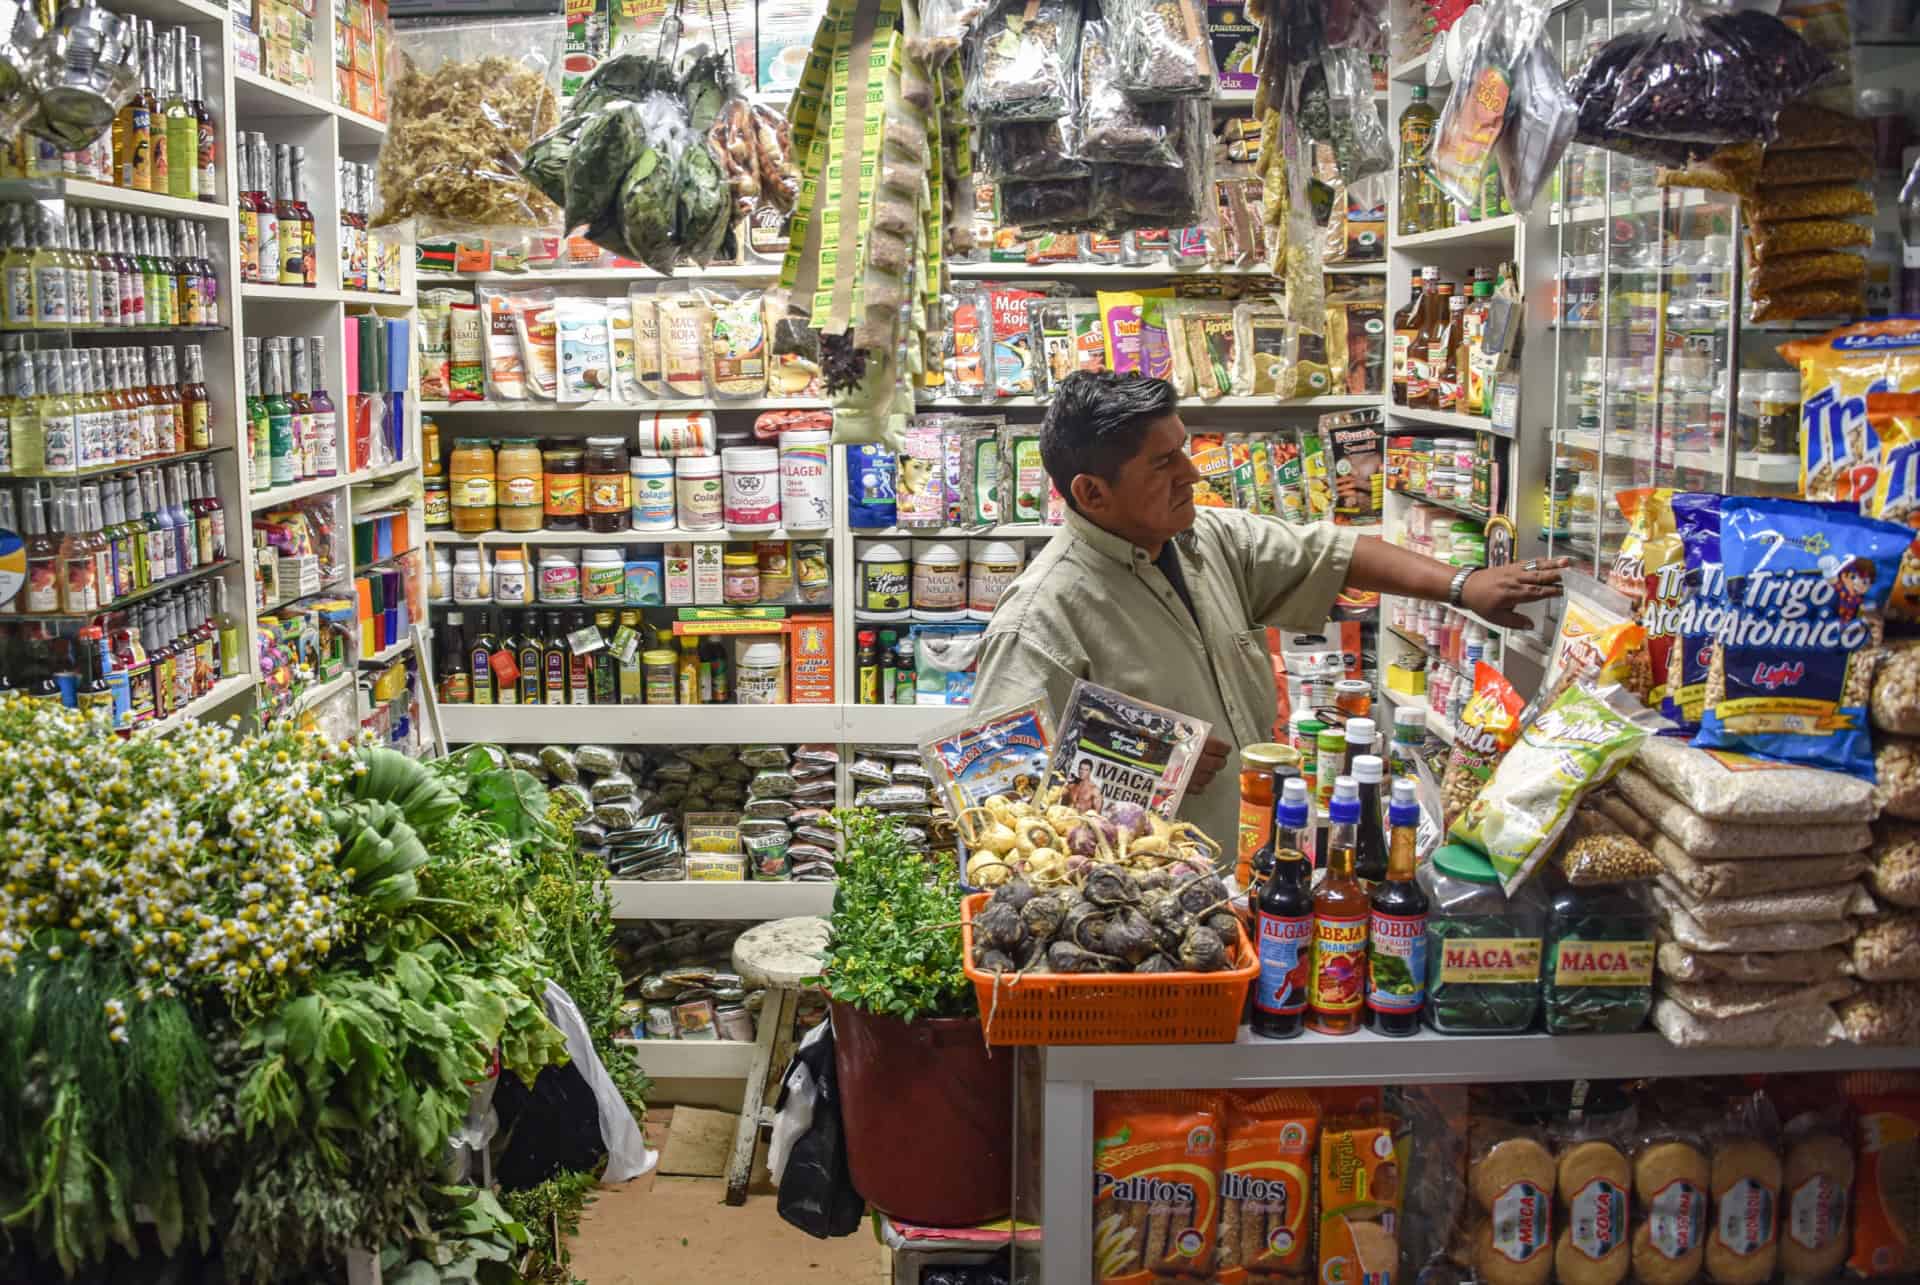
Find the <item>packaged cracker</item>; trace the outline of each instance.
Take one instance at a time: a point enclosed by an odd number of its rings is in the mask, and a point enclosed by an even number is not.
[[[1879,464],[1879,443],[1869,420],[1866,400],[1869,392],[1920,393],[1920,318],[1898,317],[1843,326],[1816,338],[1797,340],[1781,346],[1780,355],[1798,365],[1801,377],[1801,493],[1806,499],[1863,502],[1871,495]]]
[[[1312,1098],[1298,1091],[1278,1090],[1258,1096],[1230,1095],[1226,1101],[1226,1136],[1220,1192],[1221,1213],[1216,1258],[1219,1285],[1238,1285],[1275,1276],[1305,1277],[1312,1247],[1308,1215],[1311,1205],[1314,1153],[1319,1131],[1319,1110]]]
[[[1443,824],[1450,825],[1463,814],[1519,735],[1525,702],[1499,670],[1483,661],[1475,663],[1473,695],[1464,706],[1442,782]]]
[[[1388,1279],[1398,1266],[1399,1242],[1395,1227],[1404,1184],[1406,1143],[1396,1136],[1391,1119],[1381,1114],[1330,1117],[1323,1122],[1319,1151],[1317,1248],[1320,1283],[1327,1285]]]
[[[1527,1130],[1500,1120],[1478,1119],[1470,1127],[1471,1160],[1468,1170],[1468,1189],[1476,1209],[1468,1229],[1468,1257],[1480,1279],[1492,1285],[1544,1285],[1552,1278],[1554,1261],[1553,1205],[1556,1177],[1555,1159],[1541,1140]]]
[[[1705,493],[1682,493],[1674,497],[1672,506],[1683,550],[1681,601],[1674,619],[1673,639],[1668,651],[1661,708],[1664,715],[1690,733],[1698,728],[1705,701],[1707,678],[1718,633],[1728,614],[1724,569],[1720,553],[1720,495]]]
[[[1099,1094],[1096,1099],[1093,1168],[1094,1279],[1101,1285],[1147,1285],[1170,1276],[1210,1279],[1214,1265],[1224,1117],[1221,1097],[1211,1093],[1172,1091]]]
[[[1558,1279],[1568,1285],[1618,1285],[1631,1270],[1628,1217],[1632,1169],[1624,1151],[1605,1130],[1588,1130],[1584,1136],[1559,1137],[1560,1148],[1556,1161],[1556,1184],[1560,1229],[1556,1236],[1554,1256]]]
[[[1646,721],[1658,717],[1641,708],[1633,695],[1620,687],[1596,689],[1584,683],[1565,692],[1529,723],[1472,803],[1450,827],[1451,836],[1485,851],[1509,894],[1525,882],[1553,848],[1582,798],[1614,776],[1647,735]]]
[[[1693,744],[1874,778],[1867,708],[1871,687],[1871,644],[1878,641],[1881,612],[1912,534],[1908,529],[1825,506],[1777,499],[1730,497],[1722,505],[1721,542],[1729,609],[1709,673],[1701,726]]]
[[[1772,1279],[1777,1264],[1782,1167],[1777,1137],[1778,1123],[1768,1099],[1761,1093],[1741,1102],[1713,1139],[1710,1152],[1710,1191],[1715,1206],[1705,1252],[1706,1277],[1715,1285],[1760,1285]]]
[[[1804,1112],[1789,1121],[1783,1133],[1782,1206],[1779,1265],[1790,1282],[1825,1280],[1837,1276],[1847,1257],[1850,1209],[1856,1170],[1852,1141],[1852,1119],[1844,1106]]]

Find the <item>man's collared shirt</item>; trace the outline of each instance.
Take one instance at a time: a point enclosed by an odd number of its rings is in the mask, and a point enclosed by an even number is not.
[[[1266,633],[1268,626],[1304,631],[1322,628],[1347,577],[1356,535],[1327,523],[1299,526],[1234,509],[1200,508],[1194,526],[1175,541],[1192,611],[1147,551],[1069,511],[1065,526],[1006,590],[984,634],[973,701],[984,710],[1044,691],[1057,718],[1063,711],[1075,679],[1084,678],[1212,723],[1212,734],[1235,748],[1203,795],[1188,794],[1180,816],[1200,826],[1230,857],[1237,838],[1239,747],[1271,739],[1278,704]]]

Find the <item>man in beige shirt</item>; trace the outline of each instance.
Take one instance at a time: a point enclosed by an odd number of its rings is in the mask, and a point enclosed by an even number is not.
[[[1045,693],[1057,718],[1076,679],[1084,678],[1212,723],[1212,734],[1179,810],[1231,854],[1237,833],[1238,747],[1270,739],[1278,704],[1267,643],[1268,626],[1305,632],[1322,628],[1342,587],[1459,604],[1496,623],[1526,627],[1515,607],[1558,596],[1562,559],[1475,570],[1459,569],[1329,523],[1300,526],[1234,509],[1195,508],[1192,491],[1200,476],[1187,455],[1187,436],[1170,383],[1134,375],[1079,373],[1061,384],[1042,427],[1041,450],[1046,469],[1069,506],[1065,526],[1014,581],[998,604],[983,641],[972,703],[984,709]]]

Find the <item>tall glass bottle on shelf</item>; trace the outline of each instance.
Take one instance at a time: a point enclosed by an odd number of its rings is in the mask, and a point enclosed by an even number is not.
[[[1360,806],[1357,782],[1350,776],[1337,777],[1330,803],[1327,872],[1314,896],[1312,965],[1310,975],[1308,1027],[1328,1035],[1349,1035],[1361,1028],[1369,902],[1354,872]]]
[[[310,383],[306,345],[298,337],[280,340],[288,349],[290,373],[284,392],[292,410],[292,433],[297,462],[297,481],[316,476],[317,463],[314,457],[310,402],[306,393]]]
[[[30,214],[36,207],[10,204],[7,208],[4,226],[6,247],[4,256],[0,256],[0,308],[4,309],[4,326],[10,330],[27,330],[36,324],[37,309],[32,262],[32,235]]]
[[[1399,160],[1398,183],[1399,213],[1397,236],[1409,236],[1433,230],[1431,183],[1428,167],[1438,112],[1428,100],[1427,86],[1416,83],[1411,89],[1411,101],[1399,119]]]
[[[290,145],[276,144],[273,148],[273,196],[278,222],[279,260],[278,283],[284,286],[303,286],[305,282],[303,266],[304,236],[294,196],[292,174],[293,149]]]
[[[198,194],[198,142],[197,123],[187,97],[186,70],[186,34],[183,28],[174,28],[167,37],[167,57],[170,67],[166,102],[163,112],[166,124],[166,147],[168,178],[167,194],[180,199],[195,199]]]
[[[295,216],[300,225],[299,258],[299,284],[309,288],[317,287],[317,232],[313,212],[308,200],[308,188],[306,178],[306,157],[304,145],[293,145],[290,150],[290,193]]]
[[[1402,777],[1394,783],[1389,813],[1389,850],[1387,874],[1371,891],[1368,939],[1367,1025],[1382,1035],[1402,1037],[1417,1033],[1425,1000],[1428,896],[1415,880],[1416,835],[1420,814],[1414,781]]]
[[[1388,845],[1384,827],[1381,791],[1385,773],[1384,759],[1372,754],[1357,754],[1352,761],[1349,769],[1359,786],[1360,812],[1357,835],[1355,873],[1364,886],[1369,887],[1386,876],[1388,867]]]
[[[189,105],[195,121],[196,197],[204,203],[217,200],[217,138],[214,119],[205,98],[203,43],[201,36],[190,34],[186,37]]]
[[[263,386],[270,427],[271,457],[271,486],[290,485],[300,479],[298,471],[299,456],[293,432],[293,408],[286,395],[286,352],[284,339],[273,337],[266,340]]]
[[[1273,773],[1275,803],[1272,827],[1267,844],[1251,858],[1254,868],[1269,870],[1256,902],[1260,972],[1253,997],[1251,1030],[1265,1039],[1295,1038],[1304,1027],[1308,1004],[1309,972],[1313,959],[1314,897],[1310,886],[1312,834],[1307,784],[1301,777]]]
[[[325,355],[325,335],[313,335],[307,339],[310,386],[308,393],[310,431],[313,436],[313,452],[318,477],[336,476],[341,470],[339,443],[339,424],[335,406],[326,388]]]
[[[1394,404],[1404,406],[1408,405],[1409,387],[1414,344],[1423,307],[1427,269],[1414,271],[1410,284],[1408,303],[1392,317],[1391,392]]]
[[[244,342],[246,440],[250,464],[249,475],[249,489],[255,493],[272,487],[272,438],[270,412],[264,395],[261,343],[258,337],[247,337]]]
[[[114,184],[124,189],[147,191],[150,181],[151,118],[155,105],[146,75],[151,27],[150,21],[142,20],[135,26],[135,43],[132,63],[139,73],[140,85],[115,117],[111,135],[114,165]]]
[[[282,253],[280,241],[278,192],[275,186],[275,154],[262,133],[251,133],[254,173],[253,186],[259,202],[259,281],[267,285],[281,283]]]
[[[264,279],[262,273],[265,194],[259,187],[257,157],[252,141],[252,134],[239,136],[236,183],[239,190],[236,201],[239,224],[239,279],[244,283],[258,283]]]

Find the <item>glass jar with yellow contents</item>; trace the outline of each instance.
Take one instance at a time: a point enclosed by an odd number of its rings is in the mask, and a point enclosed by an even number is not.
[[[495,529],[497,511],[496,500],[496,460],[494,447],[487,438],[461,437],[456,439],[449,461],[451,513],[453,531],[465,534],[480,533]]]
[[[586,498],[585,451],[578,439],[560,439],[547,445],[542,452],[545,527],[550,530],[583,530],[585,526]]]
[[[499,528],[512,532],[533,532],[541,529],[544,513],[542,454],[535,439],[530,437],[514,437],[501,440],[496,459]]]

